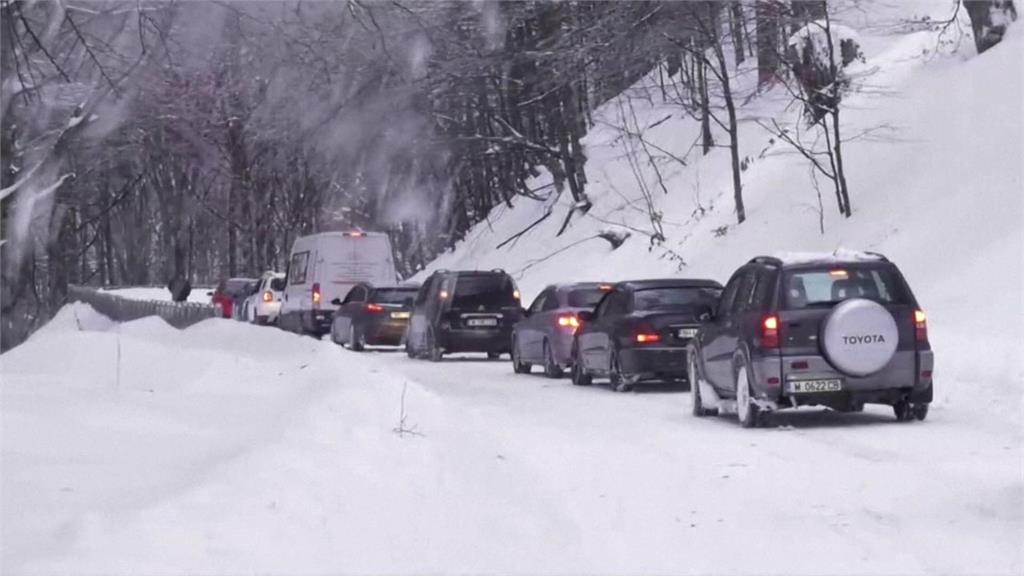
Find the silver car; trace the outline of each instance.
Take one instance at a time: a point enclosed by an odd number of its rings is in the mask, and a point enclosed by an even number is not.
[[[933,354],[928,339],[926,318],[899,269],[881,254],[846,251],[834,254],[797,254],[755,258],[738,270],[730,280],[716,310],[692,340],[688,357],[692,385],[693,413],[697,416],[711,415],[722,409],[736,413],[743,427],[758,427],[768,412],[798,406],[823,406],[839,411],[859,411],[868,403],[890,405],[899,421],[924,420],[933,397]]]
[[[527,309],[525,318],[517,323],[513,329],[511,353],[515,373],[529,373],[534,363],[543,366],[545,375],[552,378],[562,377],[565,369],[570,367],[573,337],[580,324],[578,313],[585,311],[590,312],[612,287],[609,283],[590,282],[547,286]]]

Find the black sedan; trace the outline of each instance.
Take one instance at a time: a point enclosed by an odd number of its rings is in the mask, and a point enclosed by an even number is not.
[[[411,308],[418,289],[416,285],[388,286],[376,286],[366,283],[361,283],[353,287],[343,300],[335,298],[331,303],[339,307],[333,317],[331,328],[331,338],[333,342],[347,346],[351,351],[362,351],[367,345],[376,346],[397,346],[401,345],[409,320]]]
[[[572,378],[575,385],[589,385],[593,377],[607,377],[614,390],[629,391],[638,383],[648,381],[668,382],[685,380],[687,373],[686,346],[715,307],[722,292],[722,286],[713,280],[691,279],[664,279],[621,282],[615,285],[603,298],[592,313],[583,312],[578,315],[582,324],[576,334],[572,351]]]

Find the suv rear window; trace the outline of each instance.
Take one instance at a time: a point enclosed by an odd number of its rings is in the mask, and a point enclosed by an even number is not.
[[[403,288],[399,289],[376,289],[371,298],[371,302],[382,304],[404,304],[407,300],[411,301],[415,299],[418,289],[414,288]]]
[[[578,289],[570,291],[567,298],[569,307],[580,308],[594,308],[608,291],[597,288],[590,288],[588,289]]]
[[[255,291],[257,284],[257,280],[237,279],[229,279],[226,283],[224,290],[224,292],[233,296],[248,295]]]
[[[716,288],[680,287],[668,287],[664,288],[652,288],[637,290],[634,294],[634,310],[651,310],[681,306],[702,305],[715,306],[722,291]]]
[[[270,285],[270,289],[276,291],[282,291],[286,289],[286,279],[282,277],[280,278],[272,278]]]
[[[486,275],[463,275],[458,277],[456,281],[452,301],[452,308],[478,308],[482,306],[518,306],[514,293],[515,289],[512,280],[505,274],[488,274]]]
[[[785,309],[801,309],[811,307],[824,307],[831,306],[850,298],[864,298],[886,304],[908,304],[909,300],[899,277],[891,267],[835,267],[819,269],[790,271],[785,274],[783,283],[784,305]]]

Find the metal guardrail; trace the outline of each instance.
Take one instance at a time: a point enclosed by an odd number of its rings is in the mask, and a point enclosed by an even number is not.
[[[118,322],[125,322],[149,316],[159,316],[176,328],[184,328],[203,320],[216,317],[216,309],[210,304],[148,300],[137,300],[111,294],[94,288],[78,286],[68,286],[68,300],[87,303],[100,313]]]

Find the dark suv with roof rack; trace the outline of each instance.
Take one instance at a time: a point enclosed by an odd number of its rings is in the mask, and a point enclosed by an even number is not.
[[[750,428],[762,422],[767,412],[789,407],[821,405],[840,411],[860,411],[867,402],[892,406],[898,420],[925,419],[932,396],[933,355],[928,340],[925,316],[897,266],[880,254],[847,251],[825,254],[799,254],[755,258],[733,274],[713,315],[690,344],[689,368],[692,386],[693,413],[699,417],[717,413],[719,409],[735,410],[742,425]]]
[[[433,273],[425,280],[416,296],[406,338],[406,352],[411,357],[425,357],[438,362],[446,353],[472,352],[484,352],[492,359],[510,351],[512,328],[523,316],[519,292],[512,278],[503,270],[481,271],[453,271],[442,270]]]

